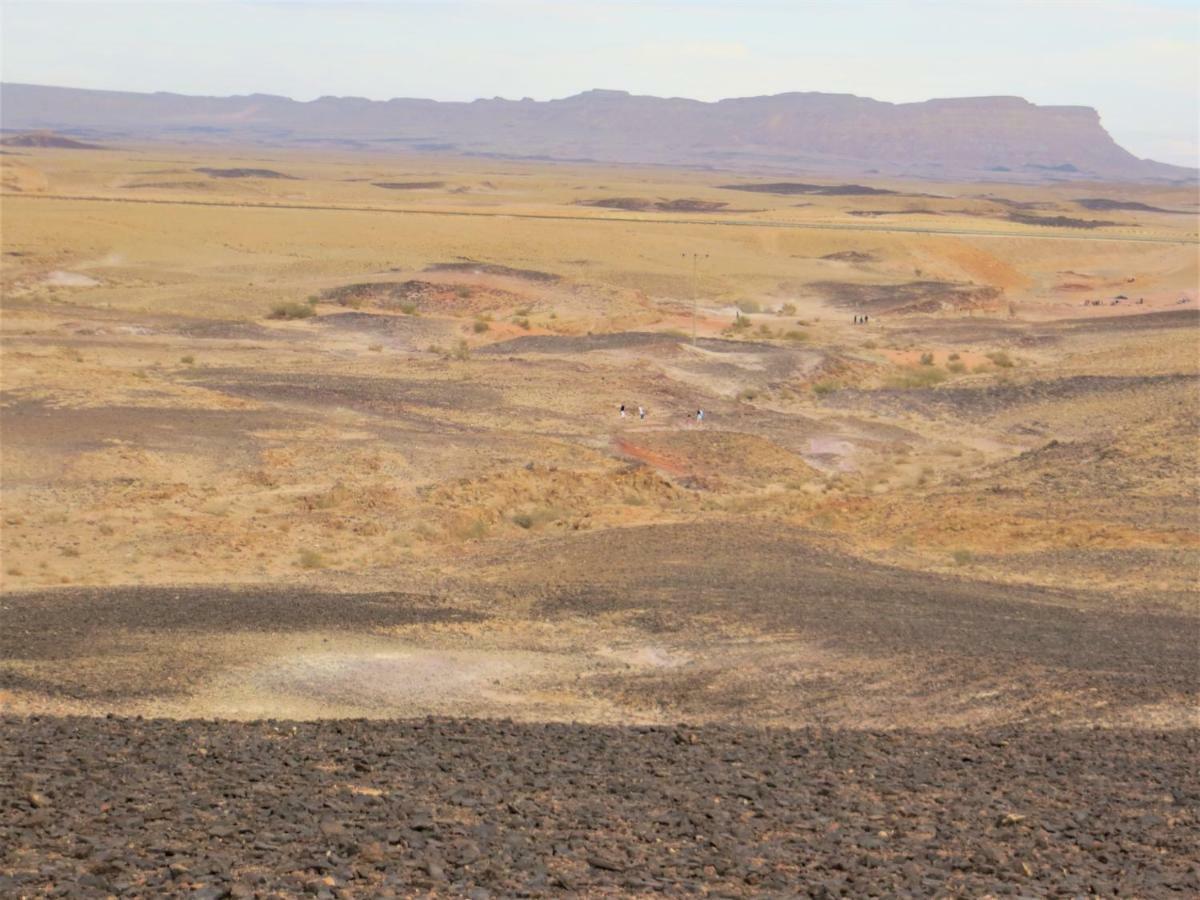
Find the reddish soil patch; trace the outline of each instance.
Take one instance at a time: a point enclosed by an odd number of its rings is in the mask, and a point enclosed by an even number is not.
[[[645,463],[670,474],[681,476],[689,474],[690,470],[686,462],[660,452],[641,447],[622,437],[615,437],[614,446],[618,453]]]

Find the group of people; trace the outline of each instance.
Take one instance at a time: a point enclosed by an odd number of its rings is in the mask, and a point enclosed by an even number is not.
[[[869,315],[854,315],[854,324],[869,324]]]
[[[627,407],[623,402],[619,407],[619,412],[620,418],[625,419],[632,413],[632,409]],[[647,415],[645,408],[641,405],[637,405],[636,412],[639,420],[645,420]],[[703,423],[705,418],[705,414],[703,409],[697,409],[694,419],[698,423]],[[693,417],[689,414],[687,418],[691,420]]]

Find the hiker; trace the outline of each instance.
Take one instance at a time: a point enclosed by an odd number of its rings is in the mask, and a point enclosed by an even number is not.
[[[704,412],[701,408],[697,413],[697,423],[702,424],[704,420]]]
[[[869,315],[864,315],[863,318],[863,324],[867,324],[869,321]]]
[[[644,420],[646,416],[646,412],[643,406],[639,405],[638,410],[639,419]]]
[[[619,409],[620,416],[622,419],[626,418],[626,406],[622,403]]]

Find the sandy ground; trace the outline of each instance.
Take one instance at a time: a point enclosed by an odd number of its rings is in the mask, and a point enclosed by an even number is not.
[[[575,203],[608,195],[730,200],[705,173],[293,154],[262,162],[299,180],[217,179],[194,170],[229,161],[164,147],[100,153],[42,150],[4,161],[0,428],[3,498],[0,624],[11,638],[0,656],[0,706],[9,711],[260,717],[455,715],[611,723],[693,720],[936,728],[1023,722],[1181,727],[1194,722],[1198,536],[1196,215],[1080,211],[1074,193],[1194,209],[1185,188],[940,185],[925,215],[886,217],[912,196],[794,198],[736,195],[729,214],[630,213]],[[1059,214],[1117,224],[1063,229],[1011,222],[1005,201],[1039,203]],[[372,181],[444,181],[436,191],[381,191]]]

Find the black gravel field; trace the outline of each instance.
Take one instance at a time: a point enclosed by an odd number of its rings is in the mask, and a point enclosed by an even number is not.
[[[728,727],[609,727],[468,720],[277,722],[248,723],[125,719],[0,717],[0,896],[378,897],[383,896],[501,897],[554,895],[871,896],[1195,896],[1200,893],[1200,864],[1196,860],[1200,732],[987,730],[921,733],[751,729]]]

